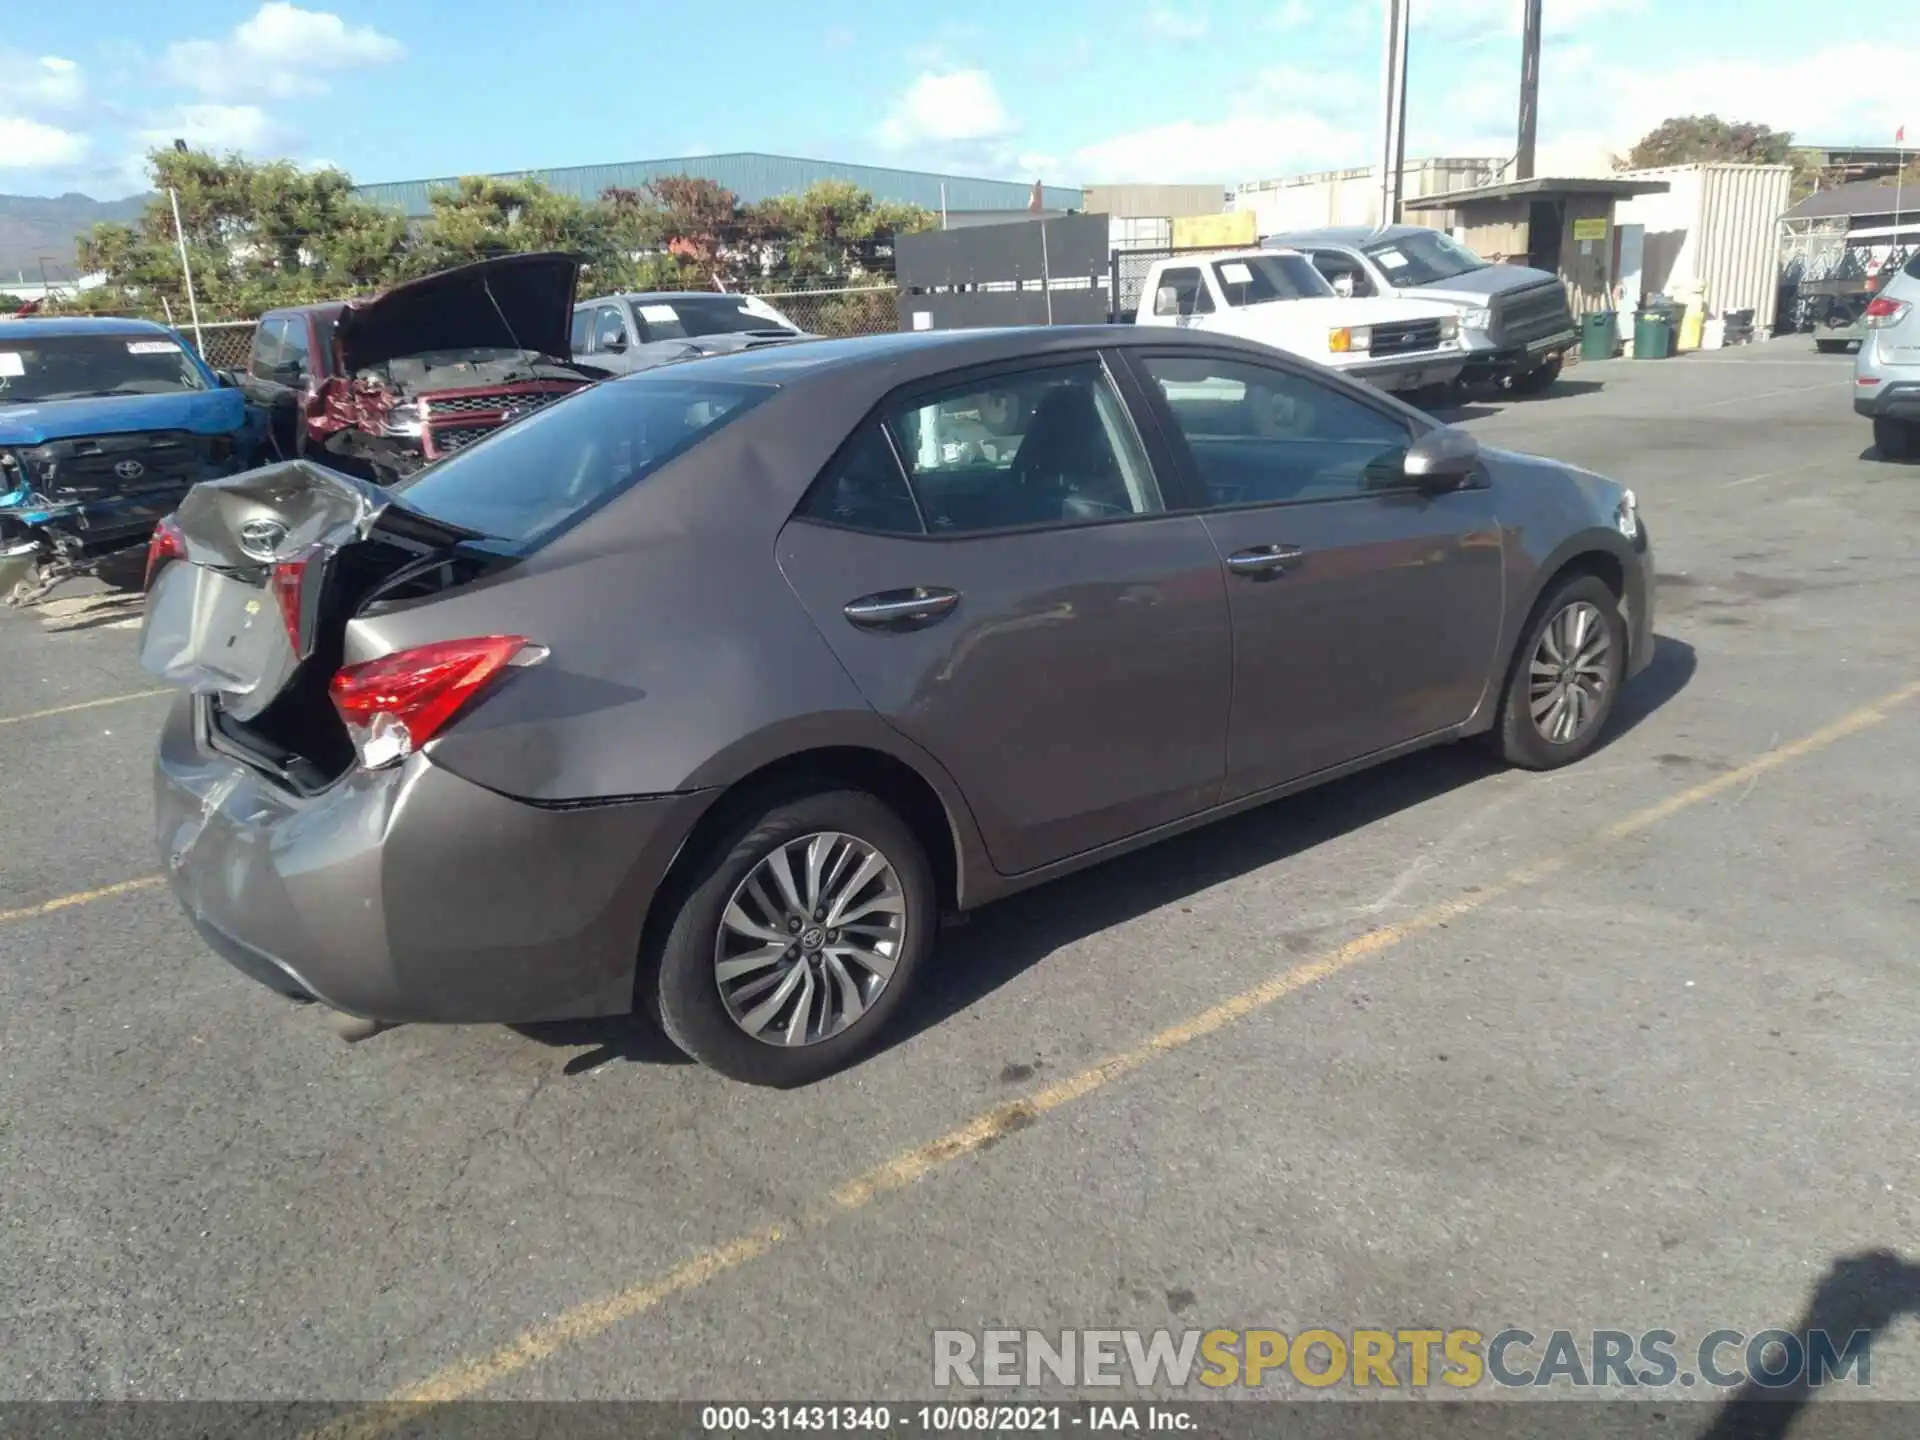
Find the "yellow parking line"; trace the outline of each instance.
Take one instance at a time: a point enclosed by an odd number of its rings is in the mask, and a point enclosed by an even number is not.
[[[37,905],[0,911],[0,924],[35,918],[65,909],[153,887],[162,883],[163,876],[150,875],[58,898]]]
[[[159,688],[50,708],[14,716],[0,717],[0,726],[22,723],[86,710],[175,693],[170,689]]]
[[[1310,959],[1149,1038],[1145,1042],[1016,1101],[995,1107],[944,1136],[883,1162],[832,1191],[822,1206],[789,1226],[772,1227],[701,1252],[665,1276],[569,1309],[529,1329],[490,1354],[452,1364],[389,1399],[313,1432],[315,1440],[373,1440],[403,1426],[415,1407],[465,1400],[540,1361],[758,1258],[785,1242],[907,1186],[1148,1064],[1151,1060],[1222,1030],[1234,1022],[1411,938],[1460,918],[1564,869],[1582,853],[1579,848],[1513,872],[1491,886],[1430,907],[1401,922],[1372,929],[1319,957]],[[1588,850],[1612,845],[1689,808],[1884,721],[1892,708],[1920,696],[1920,682],[1903,687],[1803,738],[1642,809],[1598,831]]]

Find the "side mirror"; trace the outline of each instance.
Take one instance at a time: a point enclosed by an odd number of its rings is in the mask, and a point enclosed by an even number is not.
[[[1156,291],[1153,312],[1156,316],[1176,316],[1180,313],[1178,290],[1171,286],[1160,286]]]
[[[628,348],[628,342],[623,332],[622,334],[602,338],[599,348],[603,351],[616,354],[625,352]]]
[[[1442,426],[1420,437],[1408,448],[1402,463],[1402,474],[1422,489],[1441,491],[1461,488],[1478,471],[1480,451],[1476,438],[1469,432],[1454,426]]]
[[[1337,274],[1332,282],[1332,287],[1337,296],[1344,298],[1351,298],[1355,290],[1355,279],[1352,271],[1342,271]]]
[[[213,372],[216,383],[220,388],[240,388],[240,383],[235,373],[230,370],[218,369]]]

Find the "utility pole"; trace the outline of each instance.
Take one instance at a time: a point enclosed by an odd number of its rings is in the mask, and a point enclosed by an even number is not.
[[[1406,100],[1409,8],[1411,0],[1386,0],[1385,103],[1382,151],[1380,213],[1379,223],[1382,228],[1400,221],[1405,159]]]
[[[176,238],[184,276],[196,349],[203,358],[207,354],[200,324],[195,293],[176,191],[174,187],[169,185],[168,189],[176,231]],[[184,139],[174,139],[175,152],[185,153],[188,147]]]
[[[1534,179],[1535,167],[1539,76],[1541,47],[1542,0],[1524,0],[1523,48],[1518,135],[1513,177],[1516,181]]]

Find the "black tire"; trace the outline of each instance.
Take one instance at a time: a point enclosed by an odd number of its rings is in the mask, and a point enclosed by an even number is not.
[[[1513,393],[1529,397],[1542,395],[1551,388],[1561,375],[1564,361],[1557,356],[1533,370],[1514,376],[1509,385]]]
[[[727,830],[698,864],[651,966],[648,1002],[667,1037],[690,1057],[729,1077],[751,1084],[784,1088],[807,1084],[839,1071],[872,1053],[909,995],[933,947],[938,923],[937,892],[925,852],[909,827],[889,806],[865,791],[833,790],[778,800]],[[730,1015],[715,975],[715,950],[723,911],[744,879],[780,845],[823,830],[851,836],[874,848],[892,865],[905,898],[905,931],[891,977],[861,1016],[838,1033],[809,1044],[786,1046],[759,1040],[742,1029]]]
[[[1587,755],[1602,739],[1626,671],[1628,635],[1617,599],[1605,583],[1592,575],[1576,575],[1559,584],[1537,604],[1512,660],[1496,723],[1488,738],[1495,753],[1513,766],[1533,770],[1548,770],[1571,764]],[[1582,603],[1593,605],[1607,626],[1611,642],[1606,660],[1604,687],[1595,714],[1572,739],[1559,743],[1548,739],[1534,722],[1530,706],[1531,663],[1550,624],[1569,607]]]
[[[1875,447],[1883,459],[1902,461],[1920,460],[1920,422],[1894,418],[1882,417],[1873,419],[1873,433]]]

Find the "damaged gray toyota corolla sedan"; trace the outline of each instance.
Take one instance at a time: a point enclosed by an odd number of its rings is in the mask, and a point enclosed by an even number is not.
[[[300,461],[199,485],[156,539],[143,647],[146,666],[182,688],[158,747],[158,840],[176,895],[214,949],[273,989],[376,1022],[527,1022],[651,1009],[682,1049],[735,1078],[784,1085],[821,1077],[874,1047],[928,962],[941,916],[1406,751],[1477,734],[1527,768],[1567,764],[1596,745],[1624,680],[1652,655],[1652,553],[1631,492],[1585,471],[1499,451],[1311,364],[1221,336],[1081,327],[828,341],[691,362],[586,389],[387,490]]]

